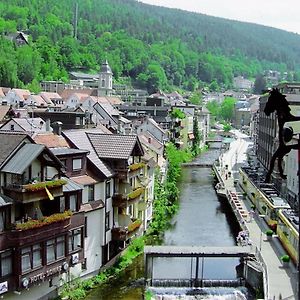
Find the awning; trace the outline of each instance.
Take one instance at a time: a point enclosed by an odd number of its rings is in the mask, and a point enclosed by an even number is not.
[[[22,148],[18,150],[16,154],[12,156],[12,157],[8,162],[2,169],[1,171],[3,172],[15,174],[23,174],[26,169],[31,165],[32,161],[38,157],[41,154],[45,147],[44,145],[34,144],[25,144]]]

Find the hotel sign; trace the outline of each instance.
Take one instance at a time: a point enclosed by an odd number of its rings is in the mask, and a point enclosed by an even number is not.
[[[27,278],[23,278],[22,281],[22,285],[25,289],[29,284],[32,284],[38,282],[43,281],[49,277],[50,277],[58,273],[59,273],[63,272],[67,270],[69,266],[67,262],[62,263],[64,264],[51,268],[47,269],[45,272],[41,272],[35,275],[31,276],[30,276]]]

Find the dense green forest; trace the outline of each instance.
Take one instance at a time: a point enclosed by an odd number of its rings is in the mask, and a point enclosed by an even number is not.
[[[188,90],[194,90],[200,85],[210,85],[215,88],[231,86],[234,75],[241,75],[252,78],[268,69],[288,72],[290,80],[300,81],[300,35],[264,26],[223,19],[174,9],[162,8],[148,5],[132,0],[43,0],[0,0],[0,86],[26,86],[32,89],[36,89],[40,80],[68,80],[68,71],[73,70],[96,73],[104,59],[108,59],[116,80],[124,76],[130,76],[138,86],[146,88],[151,92],[157,89],[170,89],[175,86]],[[6,38],[7,34],[21,30],[29,35],[29,45],[18,47]],[[77,1],[78,7],[77,27],[75,25],[75,5]]]

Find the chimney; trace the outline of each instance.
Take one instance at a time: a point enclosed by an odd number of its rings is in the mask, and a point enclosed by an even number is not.
[[[55,121],[57,122],[52,123],[53,131],[56,135],[61,135],[62,131],[62,127],[63,123],[59,121]]]
[[[148,142],[150,145],[152,140],[151,137],[148,138]]]
[[[49,132],[50,132],[50,119],[47,119],[46,122],[46,131]]]

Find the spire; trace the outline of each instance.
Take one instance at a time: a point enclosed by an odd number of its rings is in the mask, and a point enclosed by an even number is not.
[[[101,73],[113,74],[112,73],[112,71],[108,63],[107,59],[105,59],[105,62],[101,65],[100,72]]]

